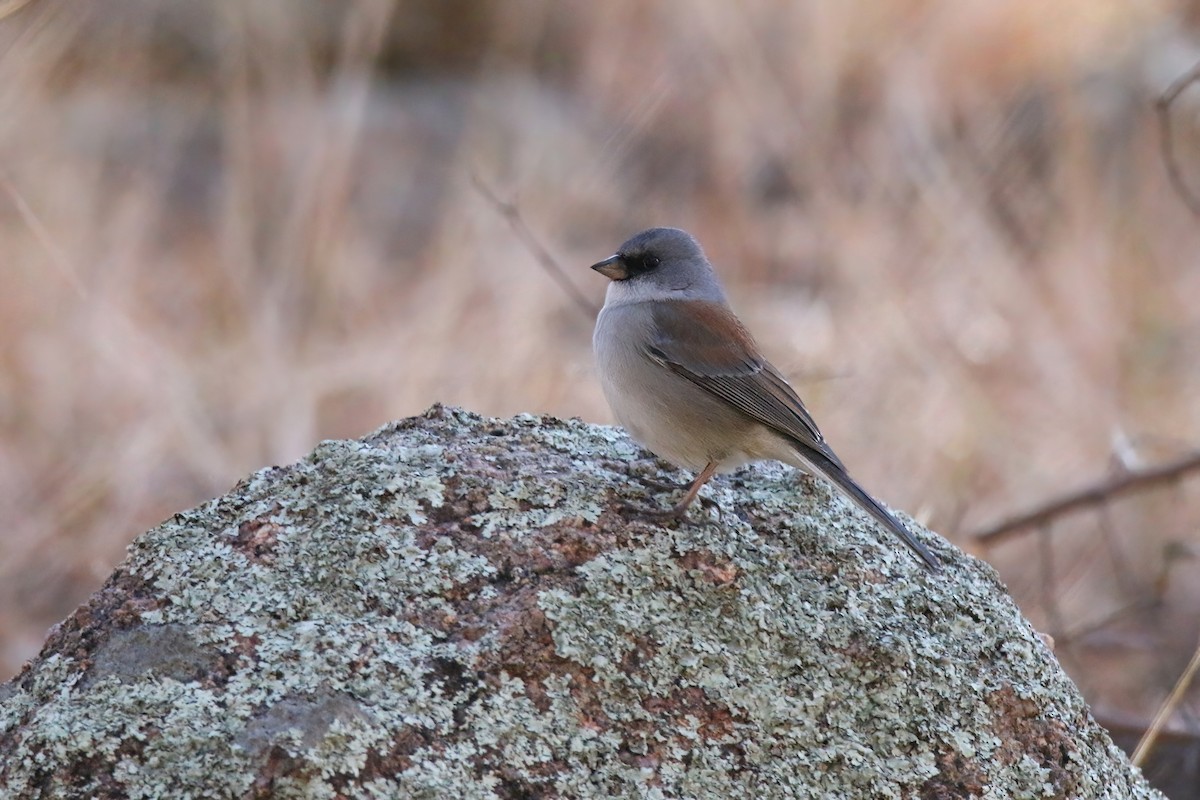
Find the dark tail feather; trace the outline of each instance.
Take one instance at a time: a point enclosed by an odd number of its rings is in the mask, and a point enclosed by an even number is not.
[[[921,560],[926,568],[933,572],[938,572],[942,563],[912,535],[897,518],[872,497],[850,477],[841,465],[824,454],[809,447],[801,447],[800,453],[820,474],[834,484],[841,491],[903,541]]]

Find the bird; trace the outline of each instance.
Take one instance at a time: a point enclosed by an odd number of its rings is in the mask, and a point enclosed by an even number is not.
[[[657,227],[641,231],[624,242],[614,254],[590,267],[610,280],[593,334],[593,349],[599,380],[612,413],[633,438],[662,459],[697,474],[680,500],[668,510],[641,510],[662,518],[681,520],[701,489],[713,476],[752,462],[775,460],[821,476],[900,539],[931,573],[940,570],[941,562],[888,510],[868,493],[850,475],[787,380],[761,353],[751,334],[731,309],[719,279],[697,239],[679,228]]]

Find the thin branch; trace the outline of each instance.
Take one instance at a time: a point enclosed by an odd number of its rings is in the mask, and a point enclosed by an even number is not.
[[[1038,568],[1039,566],[1040,590],[1043,607],[1046,612],[1052,638],[1061,638],[1065,629],[1064,623],[1055,592],[1056,577],[1051,522],[1048,521],[1039,527],[1038,535],[1039,551]]]
[[[1124,472],[1097,484],[1061,497],[1031,511],[1008,519],[976,533],[974,538],[981,544],[992,545],[1026,528],[1043,525],[1074,511],[1102,504],[1121,494],[1172,481],[1189,472],[1200,469],[1200,452],[1194,452],[1175,461],[1155,467]]]
[[[1149,722],[1129,713],[1114,712],[1104,713],[1097,710],[1092,712],[1096,720],[1122,748],[1126,749],[1125,742],[1133,743],[1140,740],[1149,727]],[[1159,739],[1164,745],[1169,742],[1174,748],[1193,753],[1200,745],[1200,734],[1193,730],[1182,730],[1176,729],[1166,731],[1160,734]]]
[[[1135,597],[1138,591],[1130,578],[1132,571],[1129,565],[1129,561],[1122,548],[1112,521],[1111,507],[1103,505],[1098,508],[1099,518],[1099,530],[1108,555],[1116,584],[1120,594],[1124,598]]]
[[[1172,126],[1171,106],[1187,87],[1200,79],[1200,62],[1194,67],[1175,80],[1156,101],[1156,111],[1159,119],[1161,152],[1169,181],[1187,208],[1200,217],[1200,197],[1187,184],[1183,176],[1175,153]]]
[[[1131,762],[1136,766],[1141,766],[1154,746],[1160,733],[1180,703],[1200,667],[1200,644],[1198,644],[1188,664],[1165,701],[1159,709],[1149,727],[1139,742],[1131,757]]]
[[[51,233],[6,174],[0,172],[0,186],[14,204],[22,220],[30,230],[49,256],[51,262],[79,297],[84,298],[88,297],[88,292],[69,256],[58,244]]]
[[[6,2],[0,2],[0,20],[8,17],[16,13],[29,4],[33,0],[6,0]]]
[[[498,196],[477,173],[472,172],[471,178],[474,186],[484,198],[503,218],[507,220],[515,233],[532,253],[542,267],[579,308],[586,314],[589,321],[595,318],[599,309],[583,295],[567,277],[565,272],[525,223],[516,204],[510,201],[501,200]]]
[[[1100,618],[1073,629],[1063,631],[1061,636],[1056,638],[1057,644],[1063,648],[1073,646],[1080,642],[1090,635],[1103,630],[1125,618],[1146,613],[1161,607],[1161,602],[1154,597],[1136,599],[1114,609]]]

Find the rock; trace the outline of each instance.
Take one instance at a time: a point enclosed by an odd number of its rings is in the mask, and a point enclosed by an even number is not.
[[[139,538],[101,591],[52,632],[39,656],[0,691],[0,784],[6,797],[402,797],[406,798],[1157,797],[1093,719],[1078,692],[987,566],[922,533],[948,562],[940,576],[927,574],[906,550],[822,483],[772,463],[719,479],[707,491],[717,507],[694,509],[686,523],[661,528],[618,511],[619,500],[666,503],[645,481],[686,479],[650,461],[618,429],[530,416],[501,421],[438,406],[358,441],[324,442],[301,463],[256,472],[226,496],[176,516]]]

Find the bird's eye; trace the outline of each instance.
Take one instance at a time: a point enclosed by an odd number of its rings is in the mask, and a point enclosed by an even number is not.
[[[655,256],[646,256],[643,261],[645,270],[655,269],[660,263],[660,259]]]

